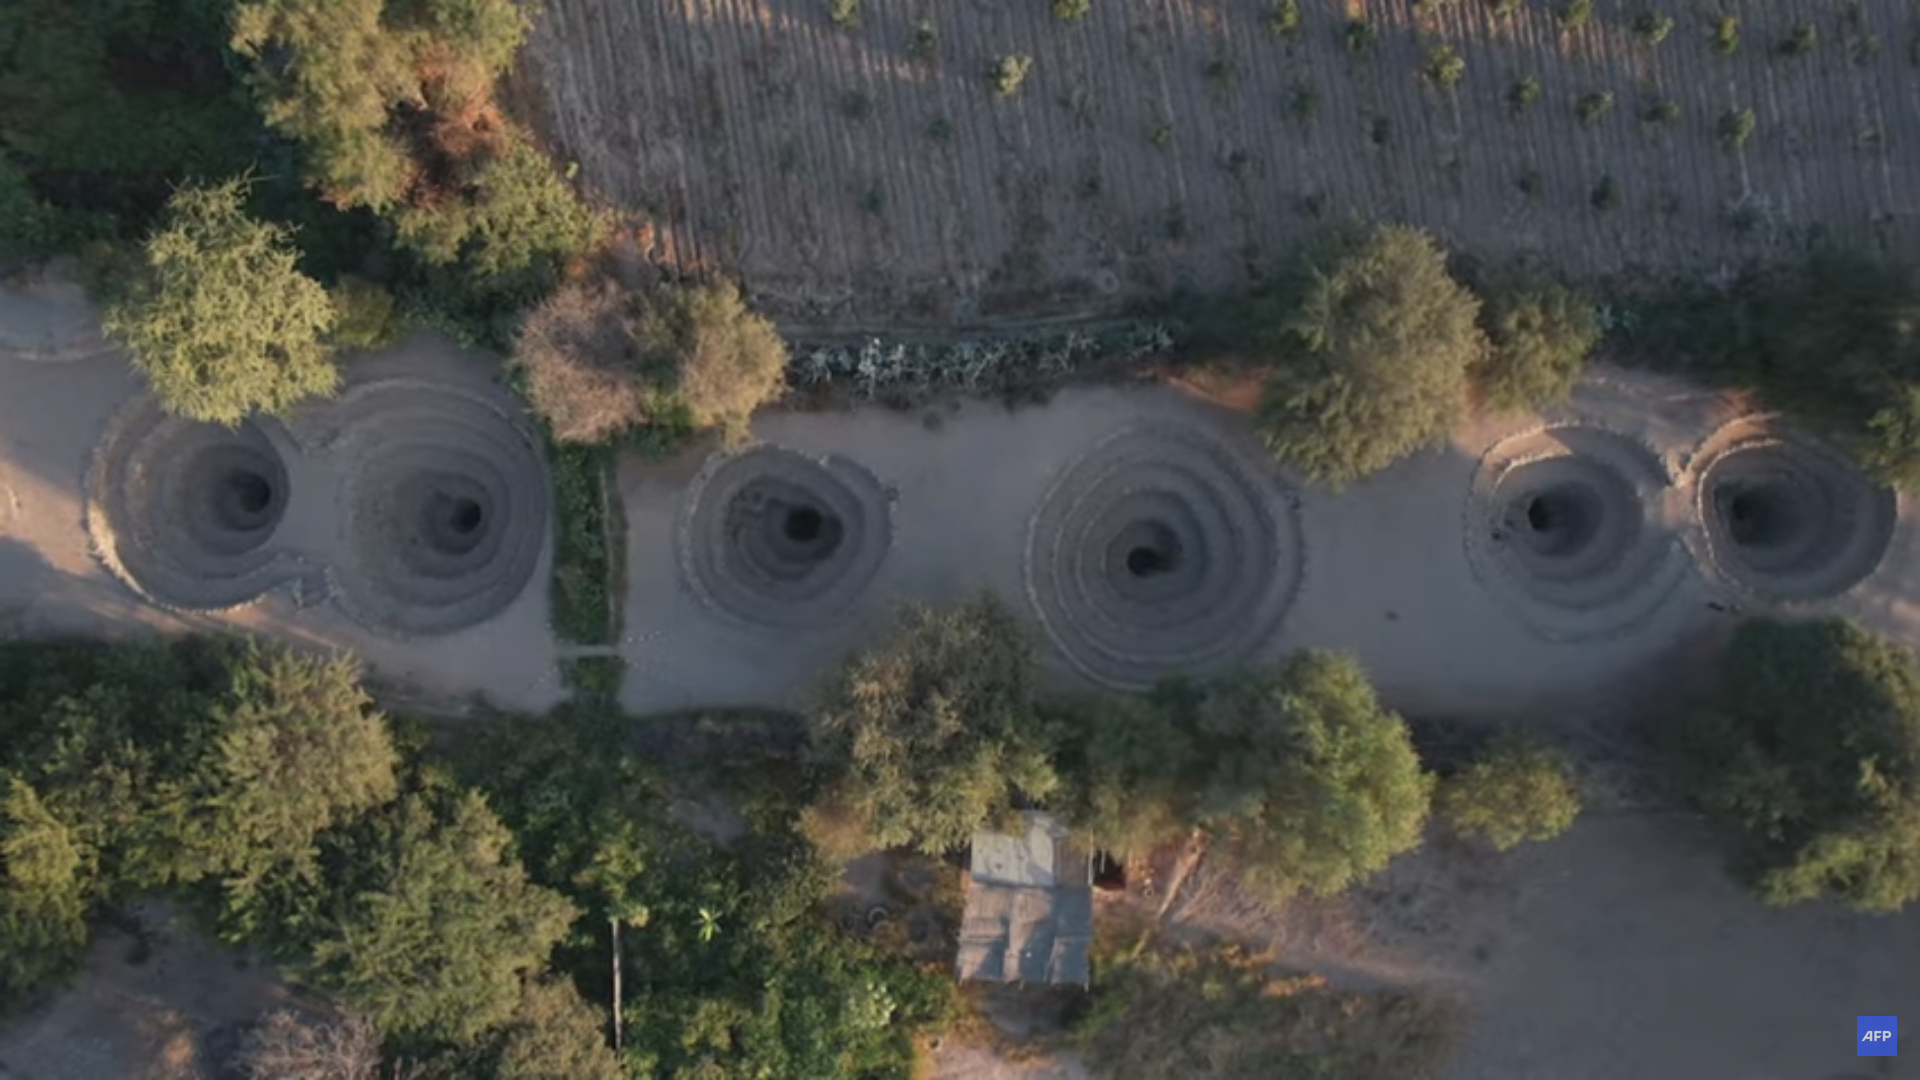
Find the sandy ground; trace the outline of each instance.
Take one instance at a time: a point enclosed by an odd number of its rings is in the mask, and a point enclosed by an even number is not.
[[[152,926],[143,940],[117,931],[99,934],[73,987],[54,994],[0,1031],[0,1080],[217,1080],[240,1027],[277,1007],[299,1003],[287,987],[268,973],[169,924],[164,911],[152,910],[142,915]]]
[[[348,649],[361,656],[401,703],[413,698],[436,704],[481,695],[503,706],[542,710],[562,697],[548,626],[549,553],[543,550],[531,584],[508,609],[486,623],[442,637],[400,642],[370,632],[329,605],[297,607],[283,589],[251,607],[216,616],[174,614],[145,603],[91,556],[80,491],[93,449],[110,417],[140,389],[124,358],[114,351],[99,355],[86,343],[97,328],[77,291],[43,284],[23,289],[0,289],[0,320],[25,312],[10,326],[27,328],[39,351],[24,359],[14,335],[0,335],[0,635],[79,633],[113,635],[143,630],[245,629],[316,647]],[[309,455],[307,467],[291,475],[294,494],[274,542],[323,557],[339,547],[338,524],[329,493],[336,482],[324,455]],[[417,338],[386,354],[345,359],[350,378],[399,372],[422,378],[473,379],[477,362],[437,339]],[[284,450],[286,432],[269,428]]]

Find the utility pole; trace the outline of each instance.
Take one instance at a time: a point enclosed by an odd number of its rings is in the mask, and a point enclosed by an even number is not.
[[[622,1014],[622,958],[620,918],[613,916],[610,920],[612,948],[612,996],[613,1038],[616,1054],[623,1057],[624,1029]]]

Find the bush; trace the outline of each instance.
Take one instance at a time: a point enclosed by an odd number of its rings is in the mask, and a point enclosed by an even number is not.
[[[341,278],[328,293],[338,318],[328,340],[331,347],[344,351],[375,351],[395,345],[404,337],[405,327],[396,309],[392,296],[383,286],[349,274]]]
[[[0,770],[0,1009],[17,1003],[26,996],[78,970],[88,942],[87,901],[95,871],[93,850],[43,804],[37,792],[23,780]]]
[[[1275,34],[1290,39],[1297,38],[1301,32],[1302,16],[1299,0],[1275,0],[1268,18],[1268,28]]]
[[[1578,98],[1575,104],[1575,111],[1582,123],[1592,125],[1612,111],[1615,101],[1614,94],[1610,91],[1596,91],[1585,94]]]
[[[1059,21],[1066,22],[1078,21],[1084,18],[1090,13],[1091,5],[1091,0],[1053,0],[1052,7],[1052,13],[1054,18]]]
[[[1490,345],[1472,376],[1484,403],[1499,411],[1532,411],[1565,403],[1602,335],[1593,302],[1555,283],[1542,286],[1505,285],[1488,290],[1480,321]]]
[[[771,322],[750,310],[732,283],[717,283],[657,289],[647,297],[634,330],[641,363],[655,385],[669,387],[673,399],[684,406],[696,427],[717,429],[730,444],[746,440],[752,413],[784,391],[788,351]]]
[[[1307,650],[1279,667],[1246,672],[1211,685],[1196,705],[1195,727],[1209,737],[1240,749],[1216,757],[1200,797],[1200,821],[1227,841],[1244,863],[1243,880],[1249,888],[1278,904],[1302,891],[1325,895],[1339,892],[1419,844],[1429,807],[1431,781],[1422,771],[1403,719],[1382,707],[1357,662],[1346,656]]]
[[[332,395],[340,382],[327,342],[338,316],[323,287],[299,272],[291,236],[278,227],[250,218],[242,207],[246,189],[239,180],[216,185],[182,187],[170,200],[160,228],[145,242],[143,262],[125,297],[107,308],[106,331],[125,346],[167,410],[195,420],[233,425],[255,412],[282,413],[305,398]]]
[[[1644,123],[1655,125],[1666,126],[1677,122],[1681,115],[1681,106],[1672,99],[1662,98],[1647,104],[1639,116]]]
[[[1766,902],[1780,905],[1827,898],[1864,911],[1895,910],[1920,897],[1920,674],[1911,651],[1841,620],[1782,622],[1755,619],[1739,627],[1721,665],[1719,690],[1711,705],[1686,717],[1672,746],[1682,787],[1701,808],[1741,830],[1745,840],[1735,870]]]
[[[1757,125],[1757,120],[1754,110],[1749,108],[1729,110],[1722,115],[1717,125],[1716,132],[1722,147],[1731,151],[1736,151],[1744,147],[1751,137]]]
[[[1720,18],[1716,21],[1712,37],[1713,50],[1722,55],[1732,55],[1738,51],[1740,39],[1739,18],[1729,16]]]
[[[1543,93],[1543,88],[1537,76],[1527,75],[1518,79],[1510,86],[1507,96],[1508,103],[1517,111],[1526,111],[1539,101]]]
[[[1443,89],[1453,89],[1464,79],[1466,63],[1453,47],[1444,44],[1436,46],[1428,53],[1422,72],[1425,77]]]
[[[1016,794],[1044,798],[1057,784],[1036,716],[1033,660],[1027,630],[996,600],[985,594],[947,611],[908,606],[883,644],[853,658],[833,677],[809,720],[815,760],[827,776],[826,795],[808,812],[808,833],[832,856],[849,856],[871,848],[910,847],[935,856],[967,845],[976,828],[1011,817]]]
[[[1874,476],[1903,490],[1920,490],[1920,384],[1908,383],[1893,391],[1889,403],[1867,420],[1867,430],[1857,449],[1857,459]]]
[[[613,444],[652,418],[660,405],[640,376],[627,295],[613,280],[566,284],[526,316],[512,358],[531,408],[547,425],[555,442],[588,446]]]
[[[996,94],[1002,97],[1013,97],[1017,94],[1033,63],[1032,57],[1026,54],[1009,54],[996,59],[988,73]]]
[[[604,1036],[609,1021],[600,1009],[583,1000],[573,986],[557,979],[529,980],[523,988],[520,1005],[502,1032],[493,1073],[494,1080],[622,1080],[624,1074]]]
[[[1445,436],[1464,403],[1468,371],[1483,355],[1486,343],[1476,324],[1480,303],[1448,275],[1444,254],[1425,233],[1402,227],[1382,227],[1363,237],[1338,238],[1323,250],[1304,253],[1273,309],[1262,314],[1273,368],[1259,410],[1258,429],[1278,459],[1318,481],[1336,486],[1371,475]]]
[[[1510,736],[1494,740],[1462,771],[1439,782],[1435,795],[1436,814],[1461,836],[1482,838],[1497,851],[1506,851],[1525,841],[1549,841],[1568,830],[1580,811],[1580,797],[1574,785],[1571,766],[1563,754],[1547,746],[1522,738]]]
[[[553,447],[549,456],[554,488],[555,536],[552,601],[552,622],[556,635],[564,641],[585,645],[610,644],[617,640],[618,611],[611,595],[615,532],[607,513],[608,491],[613,467],[612,454],[603,448],[563,445]]]
[[[1191,831],[1197,823],[1196,795],[1202,781],[1196,774],[1211,752],[1233,753],[1233,749],[1208,745],[1164,694],[1157,698],[1117,695],[1056,705],[1047,718],[1065,742],[1059,761],[1065,817],[1098,847],[1121,855],[1143,856]]]
[[[1811,54],[1817,46],[1818,36],[1814,24],[1804,21],[1795,24],[1788,37],[1781,42],[1778,48],[1780,55],[1790,57],[1797,57]]]
[[[237,1056],[237,1068],[249,1080],[380,1080],[383,1064],[379,1033],[367,1019],[352,1014],[328,1020],[304,1015],[281,1008],[245,1032]]]
[[[1564,31],[1577,31],[1588,25],[1591,21],[1594,9],[1593,0],[1569,0],[1555,9],[1555,16]]]
[[[1635,17],[1632,24],[1633,31],[1650,45],[1661,44],[1671,33],[1675,24],[1672,17],[1662,12],[1648,11]]]

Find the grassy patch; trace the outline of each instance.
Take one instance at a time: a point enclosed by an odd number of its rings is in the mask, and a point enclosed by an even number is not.
[[[1335,1080],[1388,1077],[1410,1080],[1436,1076],[1456,1036],[1453,1018],[1443,1004],[1403,992],[1349,993],[1334,989],[1318,976],[1278,976],[1265,958],[1229,947],[1206,950],[1140,949],[1097,956],[1090,1010],[1075,1025],[1073,1037],[1096,1074],[1114,1080],[1160,1080],[1165,1077],[1205,1076],[1223,1080],[1258,1080],[1294,1076]]]
[[[562,658],[560,665],[562,682],[577,699],[589,699],[609,703],[617,701],[623,683],[626,668],[625,661],[617,656],[585,656]]]
[[[610,644],[616,637],[616,620],[612,600],[614,546],[618,530],[609,513],[613,453],[610,449],[552,445],[549,449],[552,466],[556,525],[553,575],[552,620],[556,632],[563,640],[579,644]]]

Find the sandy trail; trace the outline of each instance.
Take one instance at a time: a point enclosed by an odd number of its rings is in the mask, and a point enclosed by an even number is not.
[[[285,424],[262,422],[257,428],[286,467],[287,494],[268,546],[286,555],[259,602],[222,613],[172,611],[148,602],[95,558],[85,493],[103,434],[137,402],[141,387],[120,354],[97,355],[86,344],[99,326],[75,290],[0,291],[0,316],[29,311],[38,351],[28,360],[0,334],[0,634],[120,634],[141,630],[247,629],[315,647],[351,649],[403,700],[453,703],[479,694],[503,706],[541,710],[562,697],[548,624],[549,524],[537,452],[511,476],[519,519],[535,523],[516,537],[512,578],[523,585],[481,605],[478,624],[433,638],[348,616],[339,604],[319,603],[331,593],[354,591],[367,561],[354,550],[365,530],[350,529],[342,486],[357,477],[404,472],[415,453],[403,444],[421,425],[373,416],[373,446],[306,450],[295,437],[334,427],[305,410]],[[491,394],[486,365],[435,339],[421,337],[385,354],[343,360],[350,385],[383,385],[397,379],[423,380],[454,394]],[[133,438],[118,453],[114,476],[144,471],[175,484],[180,443]],[[249,599],[250,587],[233,596],[182,589],[188,578],[171,574],[159,597],[177,608],[223,607]],[[157,518],[136,528],[107,530],[129,544],[142,532],[161,549],[195,547],[189,531]],[[132,501],[135,506],[180,504],[171,497]]]

